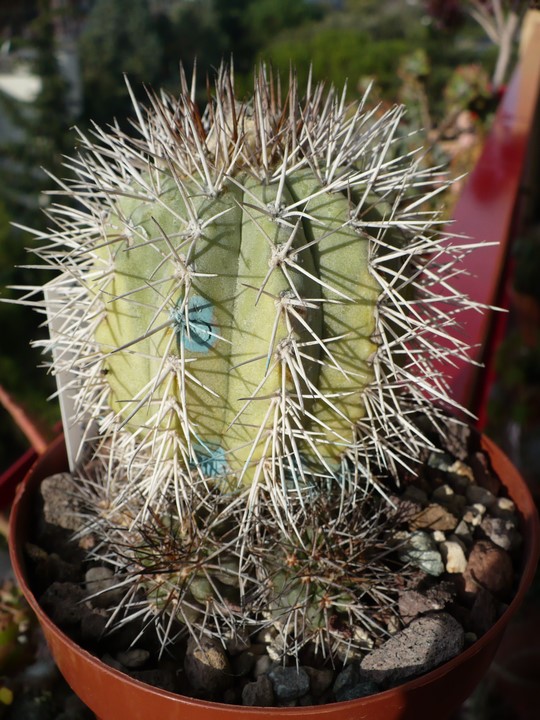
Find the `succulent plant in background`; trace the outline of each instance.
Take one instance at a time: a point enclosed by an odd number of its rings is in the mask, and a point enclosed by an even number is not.
[[[100,539],[93,551],[115,566],[127,592],[117,612],[140,614],[157,623],[164,644],[178,631],[224,638],[268,623],[279,629],[284,654],[294,653],[311,639],[325,652],[371,643],[369,632],[384,634],[397,581],[389,558],[396,518],[385,477],[412,466],[431,442],[430,430],[445,427],[444,404],[451,406],[443,366],[467,355],[467,348],[451,335],[461,310],[473,304],[451,288],[458,261],[471,249],[466,241],[449,244],[439,229],[441,220],[425,204],[443,188],[423,166],[419,152],[396,158],[394,143],[403,112],[346,104],[344,92],[309,83],[302,97],[292,74],[286,90],[263,66],[256,72],[253,98],[236,100],[233,73],[222,67],[206,109],[199,111],[185,76],[179,98],[150,94],[147,111],[135,103],[137,136],[129,137],[116,128],[81,137],[81,155],[70,163],[75,179],[59,184],[72,203],[51,205],[52,228],[37,254],[57,275],[49,289],[52,371],[63,380],[62,393],[73,398],[74,412],[69,422],[85,428],[77,479],[89,526]],[[33,287],[25,299],[44,308]]]

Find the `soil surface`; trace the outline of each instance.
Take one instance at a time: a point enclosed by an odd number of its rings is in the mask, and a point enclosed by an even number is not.
[[[298,663],[280,653],[277,634],[269,626],[225,646],[214,639],[181,639],[163,655],[152,628],[133,622],[114,633],[108,632],[108,618],[122,596],[112,568],[87,561],[84,548],[72,538],[77,523],[69,499],[70,476],[66,473],[51,477],[42,484],[43,514],[33,525],[37,530],[26,547],[33,583],[43,608],[66,633],[108,664],[137,679],[181,694],[233,704],[276,706],[312,705],[351,699],[381,691],[429,671],[462,651],[488,630],[504,610],[514,594],[521,542],[519,520],[513,503],[506,495],[475,435],[463,428],[451,435],[442,451],[429,454],[419,474],[407,476],[393,498],[402,521],[401,540],[395,551],[407,579],[398,593],[397,618],[389,618],[386,640],[346,658],[323,658],[309,644],[301,651]]]

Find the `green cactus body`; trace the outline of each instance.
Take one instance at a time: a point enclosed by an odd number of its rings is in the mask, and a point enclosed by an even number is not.
[[[96,339],[104,353],[111,351],[106,360],[107,380],[111,391],[110,404],[133,433],[155,425],[192,441],[193,432],[202,440],[221,438],[226,423],[225,404],[215,402],[216,396],[225,397],[228,379],[227,362],[233,327],[234,298],[236,293],[241,217],[238,194],[234,187],[228,186],[218,199],[202,198],[193,192],[188,213],[185,201],[174,182],[159,193],[159,201],[119,201],[117,209],[120,229],[125,228],[127,218],[134,230],[129,240],[117,230],[116,217],[107,222],[107,236],[112,242],[101,251],[109,254],[113,270],[105,292],[111,299],[105,302],[103,318],[96,331]],[[202,337],[196,320],[198,308],[211,314],[211,325],[202,322],[205,331]],[[220,222],[209,223],[199,238],[200,227],[190,220],[190,211],[201,225],[217,214]],[[164,397],[172,404],[161,410]],[[170,243],[174,243],[175,251],[170,259]],[[195,277],[190,273],[194,264],[197,268]],[[178,367],[178,362],[184,363],[184,374]]]
[[[225,184],[216,197],[206,197],[188,180],[167,181],[156,200],[120,199],[105,228],[109,243],[99,250],[100,260],[112,268],[105,290],[104,314],[95,336],[105,355],[111,405],[131,432],[143,434],[148,426],[158,426],[163,436],[180,435],[185,447],[222,447],[229,473],[249,484],[265,459],[276,462],[276,426],[289,412],[288,427],[282,426],[278,452],[295,456],[291,463],[300,464],[303,456],[334,466],[354,440],[355,422],[363,416],[362,392],[373,379],[370,359],[376,348],[373,340],[376,302],[380,289],[368,270],[368,241],[349,225],[350,202],[342,193],[327,193],[313,177],[304,172],[289,175],[281,189],[279,179],[269,184],[245,175]],[[280,216],[277,200],[283,208],[298,205],[303,215]],[[175,443],[165,440],[164,453],[169,456]],[[307,433],[297,441],[291,442],[291,434]]]
[[[365,415],[363,391],[375,378],[371,361],[377,348],[374,338],[376,329],[376,303],[382,289],[369,270],[369,240],[349,224],[351,209],[350,200],[343,194],[330,194],[322,191],[315,178],[306,172],[291,177],[290,185],[296,199],[311,197],[305,211],[314,219],[307,226],[308,241],[312,244],[324,302],[323,337],[330,341],[325,345],[324,364],[320,373],[318,399],[313,412],[331,448],[329,454],[335,461],[343,449],[343,443],[350,445],[355,423]],[[334,343],[331,338],[339,338]]]
[[[447,280],[469,248],[462,242],[452,246],[438,232],[438,214],[425,206],[439,192],[438,181],[414,154],[397,155],[402,108],[365,110],[364,100],[348,108],[344,94],[310,84],[301,100],[293,75],[286,96],[262,66],[256,75],[252,100],[237,102],[233,76],[225,67],[218,72],[213,98],[201,113],[184,78],[179,99],[150,94],[150,109],[135,106],[140,137],[96,131],[97,143],[83,136],[83,152],[72,168],[78,175],[71,187],[83,211],[60,207],[51,250],[43,250],[45,263],[62,271],[54,290],[54,372],[70,380],[73,397],[70,427],[96,427],[100,442],[124,468],[122,498],[142,491],[149,509],[173,487],[179,511],[189,514],[193,495],[203,498],[213,487],[250,494],[249,516],[268,491],[280,523],[295,524],[292,496],[306,506],[305,494],[328,484],[352,488],[373,479],[386,469],[394,473],[431,444],[430,434],[418,429],[415,417],[424,412],[436,425],[443,414],[437,403],[451,403],[443,369],[469,359],[467,342],[450,335],[461,310],[472,306]],[[97,437],[90,429],[83,434],[90,441]]]
[[[269,601],[268,612],[275,622],[285,624],[290,621],[291,608],[298,608],[303,627],[302,631],[307,636],[315,636],[319,630],[327,629],[329,617],[339,617],[341,610],[349,606],[354,602],[354,596],[343,591],[338,592],[320,582],[313,581],[309,578],[291,579],[291,573],[281,571],[272,580],[272,590]]]

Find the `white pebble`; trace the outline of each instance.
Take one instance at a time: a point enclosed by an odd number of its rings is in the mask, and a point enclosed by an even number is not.
[[[510,498],[502,497],[497,497],[490,507],[491,514],[495,517],[510,517],[516,514],[516,508],[514,502]]]
[[[481,523],[484,515],[486,511],[486,507],[479,503],[475,503],[466,507],[463,516],[463,520],[470,525],[474,527],[479,526]]]
[[[271,658],[266,654],[257,658],[254,668],[253,673],[256,678],[260,676],[268,673],[273,664]]]
[[[467,564],[467,559],[463,548],[460,542],[456,540],[452,541],[448,540],[440,544],[439,548],[445,565],[446,571],[449,573],[462,573],[466,570]]]

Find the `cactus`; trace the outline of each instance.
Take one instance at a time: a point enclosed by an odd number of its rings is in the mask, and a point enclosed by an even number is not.
[[[174,482],[184,495],[194,482],[216,482],[229,489],[272,484],[281,495],[300,491],[315,479],[341,479],[344,459],[359,466],[361,474],[369,477],[371,463],[392,469],[427,443],[409,417],[419,409],[434,414],[432,399],[446,399],[444,380],[433,368],[433,359],[452,361],[466,350],[455,340],[446,348],[442,342],[464,300],[443,281],[436,287],[439,257],[444,253],[446,274],[464,247],[448,249],[437,231],[437,214],[425,211],[425,200],[439,191],[417,157],[394,158],[392,150],[402,111],[399,107],[381,114],[347,106],[335,90],[310,89],[302,102],[293,78],[284,101],[262,67],[256,78],[254,100],[241,104],[234,99],[232,75],[223,68],[216,79],[215,98],[201,116],[185,83],[179,100],[151,95],[152,109],[146,114],[136,105],[141,137],[133,140],[117,130],[82,139],[83,155],[72,164],[78,178],[65,188],[83,207],[51,209],[58,226],[42,255],[62,276],[55,284],[62,300],[54,372],[72,372],[77,418],[99,418],[101,437],[112,438],[132,469],[131,480],[153,495]],[[433,302],[440,294],[451,308],[447,315]]]
[[[429,206],[445,186],[423,167],[421,154],[396,155],[402,109],[367,109],[365,100],[349,107],[343,94],[309,82],[302,100],[293,74],[286,93],[263,66],[256,72],[253,99],[240,103],[234,96],[234,76],[225,66],[217,73],[213,96],[202,114],[184,75],[179,98],[149,93],[149,110],[134,103],[138,136],[131,138],[117,128],[81,137],[81,154],[69,164],[75,179],[61,183],[61,190],[78,203],[53,205],[49,212],[55,224],[38,253],[46,266],[61,272],[54,282],[56,297],[53,373],[72,378],[62,392],[75,396],[73,422],[86,426],[86,442],[109,472],[92,516],[112,550],[146,592],[149,612],[192,627],[231,629],[251,603],[252,617],[259,618],[265,604],[274,623],[289,628],[300,606],[307,637],[316,637],[330,615],[362,620],[365,612],[354,583],[366,574],[373,580],[360,583],[373,602],[381,576],[391,584],[392,569],[379,559],[390,516],[374,510],[372,493],[387,494],[381,475],[409,466],[432,441],[416,418],[427,415],[429,427],[445,425],[440,404],[453,405],[440,367],[467,357],[467,346],[451,335],[461,309],[474,305],[450,286],[456,264],[470,248],[465,240],[451,245],[439,231],[440,215]],[[344,539],[365,559],[353,572],[344,552],[337,571],[315,578],[312,559],[330,552],[327,538],[315,553],[320,532]],[[152,548],[170,548],[169,569],[144,549],[150,536]],[[338,534],[325,509],[330,506],[340,521]],[[135,591],[127,593],[125,607],[133,607]]]

